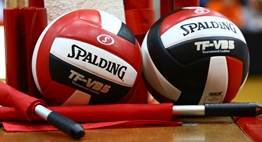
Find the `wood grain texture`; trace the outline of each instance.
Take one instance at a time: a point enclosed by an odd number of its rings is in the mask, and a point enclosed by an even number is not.
[[[147,126],[143,127],[121,128],[116,128],[98,129],[86,130],[86,135],[80,141],[105,142],[103,141],[112,142],[137,142],[141,141],[146,142],[188,142],[186,141],[193,142],[207,141],[218,142],[224,141],[231,142],[251,142],[250,138],[247,137],[235,123],[231,117],[184,117],[178,119],[185,123],[181,126]],[[57,141],[77,141],[70,138],[70,137],[59,131],[35,132],[6,132],[0,127],[0,142],[10,141],[14,142],[23,141],[31,142],[32,141],[46,141],[50,142]]]

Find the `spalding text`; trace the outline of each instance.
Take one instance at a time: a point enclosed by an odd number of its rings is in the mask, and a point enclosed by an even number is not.
[[[191,33],[195,33],[193,32],[198,31],[208,29],[221,29],[230,31],[234,33],[236,33],[236,31],[235,27],[233,23],[218,21],[210,21],[206,22],[200,22],[184,24],[179,27],[184,31],[183,35],[186,36]]]
[[[106,59],[98,56],[98,55],[93,54],[74,44],[71,47],[71,53],[68,54],[67,57],[77,59],[75,60],[80,60],[87,63],[91,64],[100,68],[104,69],[110,73],[116,76],[120,79],[123,80],[124,76],[127,69],[127,67]]]

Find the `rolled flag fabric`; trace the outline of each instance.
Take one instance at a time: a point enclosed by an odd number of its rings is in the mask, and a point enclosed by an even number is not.
[[[124,104],[112,104],[110,105],[100,105],[78,106],[51,106],[47,108],[54,112],[56,112],[74,121],[83,123],[88,122],[109,122],[104,126],[118,125],[117,121],[121,121],[120,124],[130,124],[134,125],[151,124],[168,124],[175,125],[178,123],[176,121],[172,122],[172,108],[173,104]],[[0,82],[0,91],[1,89],[0,98],[0,105],[4,106],[0,108],[0,122],[7,121],[35,121],[37,122],[45,120],[37,116],[35,112],[35,107],[38,105],[46,106],[44,101],[27,95],[13,88],[2,82]],[[12,131],[13,129],[22,128],[18,125],[10,125],[13,123],[3,122],[6,131]],[[38,130],[45,130],[45,127],[42,128]],[[22,129],[19,131],[26,131]],[[124,123],[121,122],[124,121]]]
[[[74,106],[59,106],[47,107],[47,108],[64,116],[76,122],[79,122],[85,130],[90,129],[94,129],[110,127],[135,127],[144,125],[151,126],[157,125],[174,126],[183,124],[175,119],[177,118],[172,119],[172,108],[173,104],[110,104],[112,105]],[[27,120],[24,115],[15,109],[11,107],[0,107],[0,123],[2,120],[2,124],[5,130],[11,132],[18,131],[22,132],[39,131],[45,131],[58,130],[51,125],[49,125],[42,119],[38,117],[32,117],[30,123],[25,120]]]
[[[78,106],[51,106],[46,108],[59,113],[77,122],[85,123],[88,122],[111,122],[115,121],[134,120],[155,120],[172,121],[172,108],[173,104],[168,103],[166,104],[116,104],[100,105]],[[15,109],[11,107],[0,107],[0,121],[27,121],[26,115],[21,113]],[[43,121],[40,117],[32,117],[31,120],[34,121]]]
[[[32,54],[37,40],[39,36],[47,24],[47,14],[45,8],[27,7],[20,8],[4,8],[4,16],[5,38],[6,72],[6,83],[16,89],[22,92],[35,97],[41,97],[37,89],[33,80],[31,68]]]
[[[0,82],[0,91],[1,89],[0,98],[0,105],[6,107],[13,107],[22,114],[22,115],[25,119],[30,121],[36,117],[38,117],[35,113],[34,109],[36,105],[41,105],[46,106],[46,104],[43,100],[34,98],[19,91],[2,82]],[[6,117],[6,114],[2,115]],[[2,116],[1,114],[0,118]]]

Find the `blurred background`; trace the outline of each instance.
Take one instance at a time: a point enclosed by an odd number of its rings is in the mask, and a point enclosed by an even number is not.
[[[243,33],[246,39],[250,53],[250,69],[249,76],[245,84],[242,89],[237,96],[233,101],[236,102],[255,102],[262,103],[262,0],[200,0],[200,6],[205,7],[215,10],[223,14],[227,17],[239,27]],[[4,37],[3,18],[4,0],[0,0],[0,80],[5,80],[5,62]],[[155,19],[160,18],[160,0],[153,0],[154,4],[155,14]]]

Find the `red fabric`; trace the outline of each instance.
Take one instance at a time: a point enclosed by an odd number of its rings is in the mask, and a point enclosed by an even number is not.
[[[164,125],[173,126],[182,124],[182,122],[178,122],[177,120],[172,118],[172,108],[173,104],[172,103],[168,104],[114,104],[110,105],[76,106],[59,106],[47,107],[51,110],[59,113],[65,116],[74,121],[81,123],[84,129],[89,129],[111,127],[118,127],[122,126],[124,127],[131,126],[154,125]],[[19,131],[23,132],[34,131],[44,131],[57,130],[57,128],[47,124],[46,121],[39,117],[31,117],[32,122],[27,122],[25,117],[22,113],[11,107],[0,107],[0,121],[6,131]]]
[[[28,2],[30,7],[39,7],[43,8],[44,6],[44,0],[29,0]]]
[[[4,8],[4,22],[5,32],[6,62],[6,83],[11,86],[20,91],[35,97],[40,97],[39,93],[34,83],[31,71],[31,64],[32,54],[36,43],[41,33],[47,24],[47,17],[46,8],[26,7],[24,8]]]
[[[146,33],[153,24],[155,21],[155,15],[153,7],[153,1],[151,0],[124,0],[125,16],[127,26],[129,27],[136,37],[136,38],[141,45],[142,43],[142,42]]]
[[[141,1],[133,0],[124,0],[125,15],[126,23],[126,24],[131,30],[134,34],[139,44],[141,45],[146,33],[153,24],[155,21],[155,16],[153,8],[153,1],[151,0],[139,0]],[[129,103],[147,103],[148,101],[148,92],[143,80],[141,80],[139,84],[137,89],[132,97],[128,102]]]
[[[199,0],[164,0],[160,1],[160,13],[161,17],[176,9],[183,8],[181,7],[195,6],[199,6],[200,2],[199,4]]]
[[[103,127],[121,124],[137,125],[152,124],[168,124],[177,125],[177,122],[171,122],[172,118],[172,108],[173,104],[171,103],[169,104],[122,104],[100,105],[78,106],[52,106],[48,107],[49,109],[59,113],[67,117],[72,120],[80,123],[89,122],[108,122],[107,125],[100,126],[100,123],[96,124],[100,127]],[[45,105],[44,101],[34,98],[23,93],[13,88],[2,82],[0,82],[0,105],[4,106],[0,108],[0,121],[23,121],[28,120],[37,122],[44,121],[43,119],[35,115],[34,110],[35,106],[39,104]],[[46,130],[50,130],[50,126],[45,127],[41,125],[29,126],[22,123],[14,123],[8,123],[4,122],[3,125],[6,131],[25,131]],[[123,121],[117,123],[116,121]]]
[[[153,13],[152,9],[146,8],[148,9],[141,9],[127,10],[125,11],[127,27],[128,25],[129,27],[135,35],[144,34],[148,31],[154,21],[154,11]]]
[[[39,98],[40,97],[40,93],[36,87],[36,86],[33,79],[32,72],[32,66],[31,68],[32,61],[32,57],[36,42],[37,42],[38,38],[44,29],[47,25],[48,21],[47,20],[47,12],[45,8],[37,8],[32,7],[28,8],[24,8],[20,10],[20,15],[23,15],[24,17],[24,21],[20,21],[20,22],[24,22],[25,29],[24,30],[26,38],[25,40],[26,60],[27,74],[27,78],[28,84],[27,82],[28,91],[25,93],[31,96],[37,97]]]
[[[176,125],[180,123],[176,122],[177,121],[172,122],[172,108],[173,104],[171,103],[169,104],[122,104],[100,105],[78,106],[52,106],[48,107],[49,109],[59,113],[67,117],[72,120],[80,123],[93,122],[109,122],[105,124],[103,123],[97,123],[96,128],[102,127],[113,126],[121,124],[128,125],[160,124]],[[40,125],[32,123],[32,125],[21,123],[3,122],[4,121],[17,121],[24,122],[28,120],[36,122],[45,122],[45,120],[35,115],[34,110],[35,106],[39,104],[44,105],[46,104],[43,101],[24,94],[2,82],[0,82],[0,105],[4,106],[0,108],[0,122],[2,122],[5,130],[10,131],[23,131],[50,130],[50,125]],[[56,130],[56,128],[51,127],[52,130]]]
[[[4,15],[4,24],[5,42],[5,47],[6,65],[6,82],[11,86],[18,89],[18,81],[19,81],[17,69],[18,69],[17,54],[18,54],[17,49],[18,42],[16,39],[18,35],[18,28],[17,24],[18,20],[18,13],[17,8],[13,9],[4,9],[3,13]]]
[[[173,5],[175,4],[173,4],[174,0],[163,0],[161,1],[160,2],[160,15],[161,17],[172,11],[173,11],[174,7]]]
[[[174,0],[175,3],[174,4],[175,9],[179,9],[179,8],[191,6],[199,6],[199,0]]]
[[[124,0],[124,6],[125,10],[139,9],[152,8],[153,6],[153,1],[151,0]]]
[[[262,137],[261,133],[262,129],[262,114],[259,115],[255,117],[235,117],[235,120],[236,122],[243,131],[245,133],[255,142],[260,142],[262,141]]]
[[[78,106],[53,106],[47,107],[51,110],[59,113],[77,122],[107,122],[112,121],[135,120],[159,120],[168,121],[172,120],[172,109],[173,103],[169,103],[167,104],[123,104],[101,105]],[[25,121],[26,117],[21,113],[17,110],[11,107],[0,107],[0,121]],[[31,120],[34,121],[45,121],[38,117],[32,117]]]
[[[22,120],[26,120],[26,117],[20,112],[14,108],[12,107],[0,107],[0,122],[3,121],[16,121],[22,119]]]
[[[0,91],[1,89],[0,98],[0,105],[2,106],[13,107],[19,111],[24,117],[24,118],[28,120],[32,120],[35,117],[37,117],[34,112],[34,110],[35,106],[40,104],[45,106],[45,102],[43,100],[37,99],[33,97],[27,95],[13,88],[2,82],[0,82]]]

